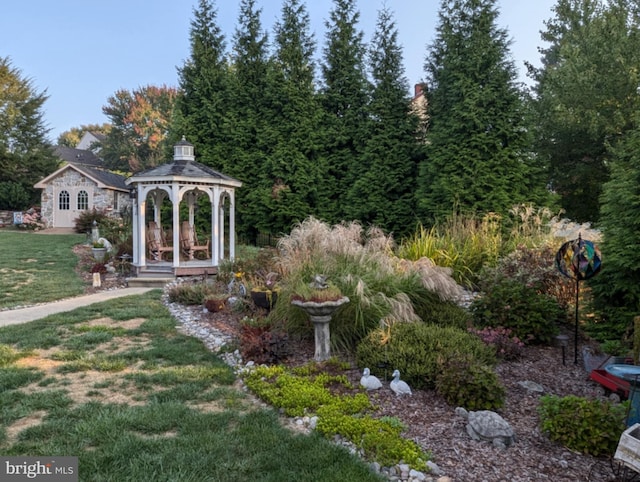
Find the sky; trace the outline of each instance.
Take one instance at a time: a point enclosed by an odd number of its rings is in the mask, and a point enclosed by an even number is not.
[[[37,92],[45,92],[48,98],[42,109],[50,140],[54,142],[63,131],[86,124],[101,124],[110,120],[101,112],[109,97],[121,89],[132,90],[149,85],[178,87],[178,70],[190,56],[189,43],[190,24],[199,0],[21,0],[5,2],[0,13],[0,57],[9,58],[13,67],[19,69],[23,77],[30,79]],[[377,12],[385,6],[392,12],[398,31],[398,41],[403,50],[405,74],[410,87],[424,79],[424,61],[430,44],[434,41],[440,0],[358,0],[360,16],[359,27],[363,32],[365,42],[370,42],[375,28]],[[525,73],[524,61],[539,65],[540,30],[544,30],[544,22],[553,16],[552,8],[557,0],[498,0],[499,26],[506,29],[512,42],[510,50],[522,82],[530,82]],[[316,42],[316,54],[319,58],[326,43],[326,22],[333,7],[332,0],[305,0]],[[231,47],[234,32],[238,24],[239,1],[217,0],[218,22],[226,38],[228,52]],[[256,6],[262,10],[262,26],[272,38],[272,26],[280,17],[283,0],[256,0]]]

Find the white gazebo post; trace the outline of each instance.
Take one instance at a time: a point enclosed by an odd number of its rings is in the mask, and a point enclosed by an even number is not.
[[[139,245],[139,237],[140,235],[139,224],[138,190],[137,185],[134,184],[130,191],[130,196],[132,200],[132,244],[133,242],[132,251],[132,262],[134,265],[138,265],[140,260]]]
[[[144,267],[146,264],[146,255],[145,257],[146,249],[146,203],[147,189],[141,186],[140,186],[138,194],[138,203],[137,201],[139,222],[138,231],[138,244],[139,266]]]
[[[220,260],[225,260],[225,253],[224,249],[225,241],[224,216],[225,207],[226,199],[225,195],[224,201],[220,204],[218,213],[219,235],[218,239]]]
[[[171,199],[173,203],[172,216],[172,222],[173,228],[172,233],[173,237],[172,241],[173,249],[173,267],[176,268],[180,266],[180,231],[179,216],[180,212],[179,207],[181,200],[179,185],[175,184],[172,187]]]
[[[235,197],[233,191],[229,193],[229,200],[230,204],[229,209],[229,228],[230,232],[229,237],[229,242],[230,246],[229,257],[232,261],[235,257]]]

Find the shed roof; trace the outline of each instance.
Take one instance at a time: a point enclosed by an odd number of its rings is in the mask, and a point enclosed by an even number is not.
[[[96,169],[85,165],[73,164],[66,164],[34,185],[35,188],[44,189],[49,182],[67,170],[74,170],[86,176],[94,181],[101,188],[112,189],[122,191],[129,191],[129,189],[125,183],[126,179],[124,176],[100,169]]]
[[[103,160],[98,157],[92,151],[88,150],[67,147],[65,146],[56,146],[54,149],[55,154],[61,159],[67,162],[78,165],[80,164],[89,166],[102,167],[104,164]]]

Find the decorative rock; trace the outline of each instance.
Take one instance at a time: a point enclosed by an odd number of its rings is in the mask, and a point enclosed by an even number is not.
[[[316,428],[318,420],[318,417],[316,416],[312,416],[309,420],[309,427],[312,431],[313,430]]]
[[[364,368],[363,375],[360,380],[360,385],[367,390],[375,390],[381,388],[382,384],[378,378],[370,374],[369,368]]]
[[[423,473],[413,469],[409,471],[409,476],[410,480],[419,482],[426,481],[426,475]]]
[[[435,476],[443,475],[443,473],[439,466],[435,463],[431,461],[427,461],[426,464],[432,474],[437,475]]]
[[[515,440],[515,435],[511,426],[499,415],[492,411],[486,410],[469,412],[465,409],[461,407],[457,407],[454,412],[468,421],[466,428],[470,437],[475,440],[483,440],[492,442],[497,448],[505,448],[512,444]]]
[[[544,389],[543,386],[535,382],[528,380],[526,381],[522,381],[518,382],[518,385],[527,390],[532,392],[543,393],[544,393]]]

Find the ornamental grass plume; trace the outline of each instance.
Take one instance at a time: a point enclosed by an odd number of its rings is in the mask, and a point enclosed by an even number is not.
[[[278,246],[280,256],[278,261],[279,269],[283,273],[281,299],[291,300],[295,293],[301,289],[315,273],[324,273],[351,302],[340,307],[333,316],[331,331],[333,344],[345,348],[352,347],[385,317],[404,322],[412,322],[420,319],[416,306],[420,308],[419,314],[428,313],[444,300],[451,300],[463,292],[451,276],[450,270],[438,267],[426,260],[411,261],[398,259],[393,252],[395,245],[392,237],[385,235],[378,227],[365,230],[359,222],[344,222],[333,226],[311,217],[294,227],[289,235],[281,237]],[[291,326],[305,327],[306,320],[299,312],[290,310],[290,303],[277,304],[271,316],[277,319],[289,322]]]

